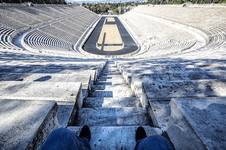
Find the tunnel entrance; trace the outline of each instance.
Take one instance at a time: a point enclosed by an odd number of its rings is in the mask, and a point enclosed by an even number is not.
[[[102,55],[120,55],[130,53],[135,51],[139,48],[138,47],[134,40],[130,35],[121,22],[118,18],[119,17],[108,16],[110,17],[103,16],[100,20],[93,31],[88,38],[83,46],[83,50],[90,53]]]

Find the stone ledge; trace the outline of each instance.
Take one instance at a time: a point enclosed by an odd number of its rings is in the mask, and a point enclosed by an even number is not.
[[[0,139],[1,137],[0,143],[0,147],[4,149],[34,149],[38,148],[43,141],[54,128],[57,127],[56,115],[57,111],[57,104],[53,101],[47,101],[25,100],[18,100],[16,99],[12,100],[4,99],[0,99]]]
[[[82,95],[82,91],[81,90],[82,86],[80,82],[32,82],[12,81],[4,81],[0,83],[0,98],[10,99],[27,100],[35,100],[46,101],[51,100],[56,101],[59,107],[57,114],[59,123],[60,125],[65,126],[69,123],[73,122],[74,117],[76,112],[76,109],[81,107],[83,103]],[[59,118],[59,116],[66,117],[64,118]],[[62,122],[60,121],[65,120]]]
[[[226,116],[226,97],[219,97],[209,98],[205,98],[183,98],[175,99],[171,100],[170,104],[171,108],[171,113],[169,125],[167,132],[176,149],[198,149],[196,148],[203,149],[226,149],[226,126],[225,122]]]

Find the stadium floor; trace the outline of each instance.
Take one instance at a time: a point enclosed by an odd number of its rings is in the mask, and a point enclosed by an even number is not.
[[[135,51],[139,48],[138,47],[136,43],[130,35],[129,33],[121,22],[118,18],[119,17],[114,17],[115,21],[115,22],[117,26],[123,42],[124,46],[122,49],[115,51],[106,51],[98,49],[96,45],[97,45],[99,37],[100,34],[103,26],[105,22],[106,17],[102,17],[99,21],[95,28],[90,35],[83,46],[83,49],[86,51],[90,53],[102,55],[120,55],[130,53]]]

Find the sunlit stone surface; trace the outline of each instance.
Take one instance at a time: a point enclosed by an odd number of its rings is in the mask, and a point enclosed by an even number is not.
[[[56,115],[57,111],[57,104],[53,101],[48,101],[26,100],[18,100],[0,99],[0,137],[0,145],[1,149],[15,149],[38,148],[43,141],[53,129],[57,127]]]
[[[196,149],[226,149],[226,112],[225,94],[226,88],[226,63],[225,59],[226,53],[226,6],[221,4],[201,5],[186,4],[182,5],[144,5],[138,6],[119,16],[104,16],[98,15],[78,5],[41,5],[35,4],[29,7],[25,4],[0,4],[0,132],[0,149],[37,149],[55,127],[68,127],[78,135],[81,127],[86,124],[91,126],[92,138],[90,142],[92,149],[114,150],[123,149],[134,149],[135,143],[135,131],[138,126],[144,126],[148,135],[165,135],[178,150],[183,149],[187,150]]]

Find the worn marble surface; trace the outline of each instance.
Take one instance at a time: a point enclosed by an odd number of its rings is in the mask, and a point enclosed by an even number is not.
[[[135,138],[135,132],[138,126],[93,126],[95,127],[91,127],[91,133],[92,133],[90,145],[91,145],[91,149],[113,150],[120,150],[118,149],[125,150],[131,150],[135,148],[135,143],[136,145]],[[162,132],[159,128],[155,128],[148,126],[144,126],[146,132],[148,136],[153,135],[160,135],[163,133]],[[79,135],[80,127],[67,127],[70,129],[75,132],[76,132],[77,135]]]
[[[159,101],[159,100],[157,101],[150,101],[150,108],[151,110],[149,112],[152,119],[154,125],[162,129],[162,130],[166,130],[168,127],[168,123],[170,120],[170,116],[171,112],[170,105],[169,106],[170,101],[164,100]]]
[[[46,100],[46,99],[58,101],[76,101],[76,98],[80,90],[81,84],[80,82],[29,82],[23,81],[25,82],[17,81],[2,81],[0,84],[0,97],[5,97],[9,98],[12,97],[23,98],[27,98],[29,99],[33,97],[37,99],[41,99]]]
[[[47,73],[0,73],[0,81],[19,81],[36,82],[82,82],[83,86],[83,88],[88,89],[89,85],[91,81],[91,74],[93,77],[93,71],[81,71],[81,72],[63,73],[53,73],[55,74]]]
[[[58,112],[57,110],[57,115],[59,123],[63,126],[67,125],[68,122],[70,122],[71,115],[73,116],[75,112],[74,108],[75,106],[80,107],[81,107],[83,102],[81,96],[81,83],[79,82],[36,82],[16,81],[2,81],[0,84],[0,98],[12,99],[31,100],[38,100],[42,101],[51,100],[56,101],[59,107]]]
[[[84,105],[82,106],[86,107],[90,107],[92,108],[99,107],[141,107],[139,99],[138,99],[135,97],[129,97],[119,98],[103,97],[89,97],[84,100]]]
[[[79,110],[78,115],[79,116],[77,122],[78,125],[83,125],[85,124],[93,126],[109,126],[116,125],[114,126],[123,125],[146,125],[150,124],[150,118],[149,118],[146,110],[140,107],[141,108],[131,107],[123,107],[117,108],[119,107],[115,108],[81,108],[83,109]]]
[[[143,83],[144,89],[149,99],[155,99],[155,98],[159,99],[163,98],[184,97],[198,97],[217,96],[226,96],[225,89],[226,91],[226,80],[199,80],[195,81],[189,80],[182,80],[178,81],[174,81],[166,82],[168,81],[162,82],[149,82],[147,81]]]
[[[48,101],[26,100],[19,100],[15,99],[11,100],[7,99],[0,99],[0,145],[1,149],[26,149],[26,148],[30,149],[39,147],[40,145],[50,132],[53,128],[57,127],[57,123],[56,118],[57,107],[56,102],[52,101]]]
[[[166,130],[176,149],[225,149],[225,136],[224,138],[225,125],[224,121],[225,115],[225,92],[226,88],[225,79],[225,61],[219,60],[195,60],[181,61],[175,60],[175,62],[171,62],[167,60],[163,61],[161,59],[156,61],[148,60],[121,62],[117,63],[117,65],[124,77],[130,85],[134,93],[140,98],[142,103],[146,102],[149,109],[148,109],[154,125],[159,127],[163,130]]]
[[[182,146],[177,140],[183,141],[185,142],[186,137],[182,136],[184,134],[189,135],[189,132],[193,135],[193,140],[197,141],[193,143],[193,146],[201,145],[208,149],[226,149],[226,125],[225,121],[226,117],[226,98],[215,97],[213,98],[198,98],[200,99],[192,98],[185,98],[173,99],[171,102],[171,107],[172,111],[170,120],[172,120],[167,131],[170,137],[174,142],[176,147],[179,148]],[[187,149],[191,141],[186,143]],[[189,131],[183,130],[189,127]]]
[[[146,125],[150,123],[149,116],[148,118],[147,110],[141,107],[140,102],[134,95],[132,91],[123,78],[120,74],[116,66],[111,62],[109,62],[104,69],[94,86],[93,90],[84,102],[83,108],[79,109],[77,116],[78,116],[77,120],[76,125],[82,125],[87,124],[93,126],[100,126],[107,125],[105,126],[114,125],[116,126],[121,125]]]

